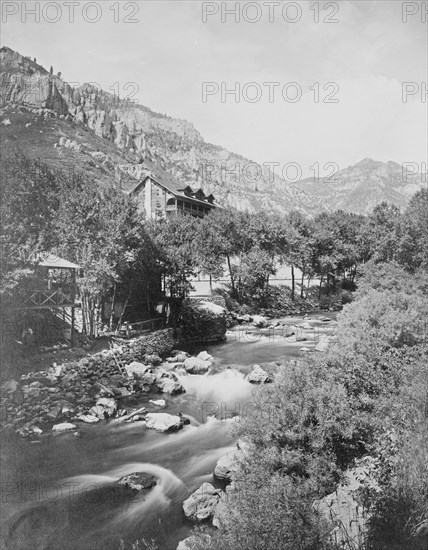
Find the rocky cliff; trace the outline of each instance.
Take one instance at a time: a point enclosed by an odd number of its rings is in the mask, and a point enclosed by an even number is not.
[[[258,210],[264,209],[285,212],[296,208],[311,214],[321,210],[320,200],[292,186],[266,168],[262,169],[252,162],[221,147],[206,143],[191,123],[155,113],[144,106],[120,99],[89,84],[74,88],[61,79],[60,74],[52,74],[36,62],[4,46],[0,51],[1,72],[0,83],[2,87],[1,112],[6,149],[18,145],[30,154],[63,167],[67,165],[81,167],[102,181],[113,178],[125,188],[131,188],[147,171],[153,163],[169,171],[188,184],[214,194],[219,205],[230,205],[239,209]]]
[[[278,211],[283,213],[296,209],[311,215],[334,208],[364,212],[385,199],[403,206],[418,187],[416,176],[410,185],[402,186],[396,178],[398,165],[364,162],[336,174],[336,183],[316,183],[307,179],[292,186],[270,170],[219,146],[206,143],[190,122],[155,113],[146,107],[117,97],[89,84],[73,88],[62,79],[60,74],[53,74],[33,60],[3,46],[0,50],[0,83],[2,90],[0,110],[5,150],[19,147],[28,153],[59,167],[73,169],[77,166],[100,182],[115,181],[126,190],[132,188],[147,172],[153,164],[162,167],[192,187],[202,187],[207,194],[213,193],[219,206],[232,206],[238,209]]]

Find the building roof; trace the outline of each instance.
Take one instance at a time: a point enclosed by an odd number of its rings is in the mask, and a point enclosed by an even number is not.
[[[51,253],[38,253],[33,256],[33,261],[39,266],[60,269],[81,269],[81,266],[59,257]]]
[[[177,197],[181,197],[183,198],[199,204],[216,206],[206,200],[201,200],[205,195],[202,189],[193,189],[187,184],[180,183],[173,175],[157,166],[150,166],[148,175],[132,189],[131,193],[136,192],[144,181],[149,177],[154,181],[163,187],[172,194]],[[215,198],[210,194],[211,200]],[[201,198],[195,198],[196,195]]]

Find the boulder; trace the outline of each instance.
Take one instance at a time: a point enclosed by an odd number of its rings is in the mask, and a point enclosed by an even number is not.
[[[320,338],[319,342],[315,345],[314,350],[318,352],[325,352],[328,350],[329,344],[329,340],[326,338]]]
[[[157,478],[154,476],[145,472],[136,472],[122,477],[118,480],[118,484],[137,491],[140,491],[152,488],[157,484]]]
[[[52,429],[52,431],[57,432],[64,432],[76,429],[76,427],[74,424],[65,422],[66,423],[61,423],[53,426]]]
[[[151,365],[144,365],[143,363],[139,363],[139,362],[134,361],[124,367],[129,378],[135,377],[139,377],[145,374],[147,370],[151,369]]]
[[[97,400],[95,406],[92,407],[89,412],[92,415],[96,416],[101,419],[105,419],[111,417],[116,413],[117,409],[117,402],[114,398],[102,397]]]
[[[78,416],[75,419],[89,424],[97,423],[101,420],[96,416],[89,414],[82,414]]]
[[[163,393],[174,395],[180,394],[185,392],[183,385],[178,381],[171,378],[166,377],[160,379],[156,384],[159,390]]]
[[[191,374],[199,374],[206,373],[212,365],[211,361],[207,361],[196,357],[191,357],[186,359],[184,363],[184,367],[187,372]]]
[[[217,462],[214,472],[215,477],[231,481],[234,477],[238,469],[239,464],[238,463],[240,457],[242,457],[242,452],[238,450],[228,453],[220,458]]]
[[[205,351],[201,351],[197,356],[197,358],[202,360],[205,361],[211,361],[214,359],[212,355],[211,355]]]
[[[237,319],[238,323],[243,323],[241,322],[248,323],[252,321],[252,317],[248,314],[243,314],[245,315],[238,315],[236,319]]]
[[[149,413],[146,417],[146,424],[147,428],[153,429],[160,432],[166,432],[175,431],[181,429],[183,425],[183,421],[181,417],[177,415],[171,415],[167,413]]]
[[[201,534],[197,536],[191,536],[179,542],[179,543],[176,550],[191,550],[196,542],[202,542],[208,545],[211,540],[211,539],[210,535],[205,534]]]
[[[23,386],[22,389],[24,396],[25,399],[29,398],[30,399],[37,399],[39,398],[41,393],[41,389],[36,387]]]
[[[140,377],[139,376],[139,380],[142,384],[146,384],[151,385],[156,381],[156,376],[154,373],[150,372],[146,372],[145,374]]]
[[[248,381],[251,383],[256,383],[258,384],[263,383],[267,383],[272,382],[273,379],[271,375],[270,375],[265,371],[258,365],[254,365],[252,372],[248,375]]]
[[[183,508],[185,516],[189,519],[197,521],[205,520],[213,515],[214,511],[220,500],[221,491],[219,489],[215,489],[210,483],[203,483],[200,488],[190,495],[183,503]]]
[[[144,357],[145,361],[149,364],[155,366],[160,365],[162,362],[162,360],[160,356],[156,354],[149,354]]]
[[[166,406],[166,402],[164,399],[161,399],[157,400],[149,400],[149,404],[150,403],[157,407],[161,408],[165,408]]]
[[[189,355],[185,352],[178,351],[174,356],[170,357],[169,357],[165,360],[170,363],[184,363],[184,362]]]
[[[214,510],[212,521],[213,526],[220,529],[224,523],[225,519],[228,515],[228,511],[226,495],[223,495],[223,498],[221,498]]]
[[[254,315],[252,321],[254,326],[258,328],[266,328],[268,325],[269,324],[266,318],[262,316],[258,315]]]

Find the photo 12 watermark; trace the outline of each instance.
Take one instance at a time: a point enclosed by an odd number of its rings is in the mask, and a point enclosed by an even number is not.
[[[238,103],[257,103],[261,102],[270,103],[281,101],[288,103],[297,103],[303,100],[319,103],[334,104],[339,103],[339,96],[340,88],[338,83],[330,81],[325,83],[315,82],[308,86],[304,86],[297,82],[292,82],[282,83],[277,81],[265,82],[252,81],[243,83],[239,82],[223,82],[207,81],[202,83],[201,94],[202,103],[207,103],[213,99],[225,103],[229,102]]]
[[[317,24],[321,23],[332,24],[339,23],[340,3],[331,1],[321,2],[281,2],[277,1],[255,2],[202,2],[202,23],[208,23],[214,21],[223,23],[241,23],[254,24],[262,22],[274,23],[279,22],[289,24],[295,24],[301,21],[310,21]]]
[[[13,20],[17,20],[23,23],[39,23],[43,22],[51,24],[62,23],[81,23],[94,24],[102,21],[106,21],[116,23],[135,24],[140,22],[139,16],[140,6],[139,2],[125,1],[108,2],[84,1],[66,1],[62,2],[48,1],[14,1],[8,0],[1,3],[1,19],[3,24],[7,24]]]
[[[311,177],[313,183],[334,183],[338,181],[337,175],[340,170],[339,164],[333,161],[323,162],[316,161],[309,165],[304,166],[300,163],[293,161],[282,163],[275,161],[266,161],[260,164],[252,161],[209,161],[203,163],[200,168],[201,182],[210,184],[214,182],[225,184],[232,181],[244,183],[253,186],[260,184],[272,184],[281,178],[286,183],[295,184],[303,179],[304,173],[309,171],[313,174]]]

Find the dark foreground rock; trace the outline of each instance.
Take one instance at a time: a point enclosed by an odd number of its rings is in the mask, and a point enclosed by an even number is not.
[[[118,480],[118,484],[129,488],[138,491],[146,490],[154,487],[157,483],[157,478],[154,476],[145,472],[134,472],[134,473],[124,476]]]

